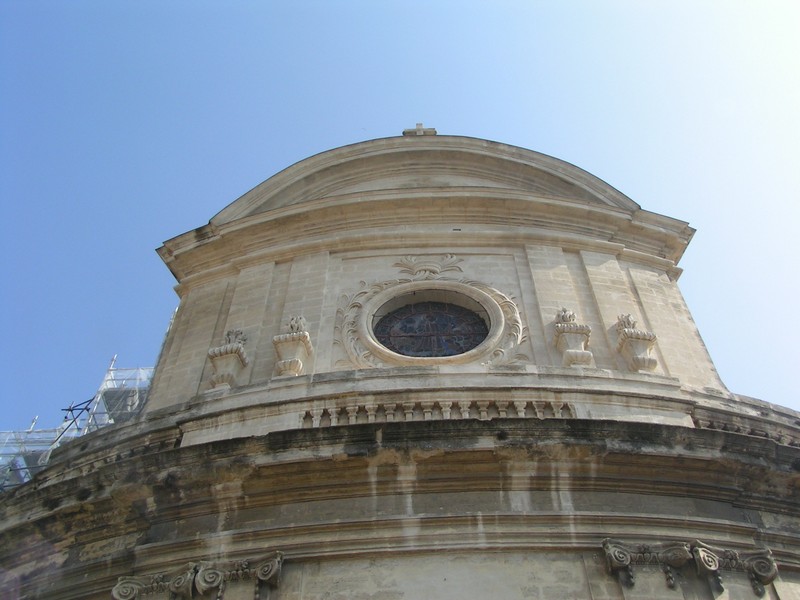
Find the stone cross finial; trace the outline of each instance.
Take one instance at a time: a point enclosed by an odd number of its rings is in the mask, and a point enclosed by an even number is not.
[[[402,131],[403,136],[415,136],[432,135],[436,135],[437,133],[435,128],[425,128],[422,123],[417,123],[415,128],[411,129],[406,129]]]

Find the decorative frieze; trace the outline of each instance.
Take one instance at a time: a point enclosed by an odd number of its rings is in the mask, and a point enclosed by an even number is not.
[[[208,356],[212,364],[213,373],[211,379],[212,388],[229,388],[235,386],[237,377],[248,363],[248,358],[244,348],[247,338],[241,329],[227,331],[222,345],[209,349]]]
[[[263,600],[269,597],[269,590],[278,586],[283,558],[282,553],[277,551],[256,560],[248,560],[224,562],[201,561],[188,563],[184,568],[172,573],[158,573],[150,575],[130,577],[120,577],[116,586],[112,589],[111,594],[115,600],[133,600],[147,595],[166,594],[172,600],[197,597],[216,590],[216,600],[223,600],[226,587],[235,582],[253,582],[254,586],[253,600]]]
[[[361,423],[466,419],[489,420],[496,418],[529,418],[533,419],[562,418],[572,419],[577,417],[574,405],[566,402],[529,400],[525,401],[483,401],[462,400],[455,403],[451,401],[394,402],[382,403],[336,405],[315,408],[304,411],[300,416],[300,427],[313,428]]]
[[[285,333],[275,336],[273,342],[279,359],[275,366],[279,375],[297,376],[303,374],[309,356],[313,353],[313,349],[305,318],[301,316],[292,316],[287,324]]]
[[[722,571],[738,571],[746,573],[751,583],[754,593],[760,597],[765,593],[765,586],[771,583],[777,577],[778,571],[770,550],[766,548],[760,548],[749,551],[739,551],[710,546],[699,541],[690,543],[680,542],[629,545],[617,540],[606,538],[602,543],[608,573],[617,577],[622,585],[632,587],[635,583],[634,565],[658,566],[664,572],[667,586],[672,589],[676,587],[675,572],[688,564],[693,564],[697,575],[707,577],[717,593],[724,592]]]
[[[657,338],[654,333],[637,328],[637,323],[630,314],[623,314],[618,316],[618,320],[616,326],[618,338],[617,350],[622,354],[631,370],[636,372],[641,371],[652,371],[657,366],[657,360],[650,355]]]
[[[592,353],[587,349],[591,332],[590,325],[576,323],[576,314],[564,307],[556,314],[555,333],[555,345],[562,355],[562,367],[590,365],[592,360]]]

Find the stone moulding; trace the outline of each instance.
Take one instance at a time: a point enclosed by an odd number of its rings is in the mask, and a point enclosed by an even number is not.
[[[258,559],[224,562],[199,561],[189,563],[177,572],[130,577],[120,577],[116,586],[111,590],[113,600],[133,600],[147,595],[160,594],[169,594],[169,598],[175,600],[200,596],[211,590],[216,590],[216,600],[223,600],[225,589],[229,583],[239,581],[254,581],[254,600],[268,598],[269,590],[278,586],[283,560],[282,552],[275,551]],[[261,595],[266,589],[267,595]]]
[[[587,350],[591,333],[591,327],[587,325],[576,323],[576,316],[574,312],[563,307],[556,315],[555,332],[555,337],[554,341],[557,348],[562,354],[562,367],[590,365],[593,357],[591,351]]]
[[[230,330],[226,333],[224,342],[221,346],[210,348],[208,352],[208,356],[212,363],[213,373],[211,380],[212,387],[225,389],[233,387],[240,372],[247,366],[249,361],[244,348],[247,338],[240,329]]]
[[[654,333],[636,328],[637,323],[630,314],[618,315],[616,327],[618,338],[617,349],[625,359],[629,368],[634,372],[654,370],[657,365],[657,360],[650,355],[657,338]]]
[[[697,575],[707,577],[718,593],[724,590],[721,571],[741,571],[747,574],[754,592],[759,597],[764,596],[766,586],[776,579],[778,572],[770,550],[766,548],[760,548],[749,551],[738,551],[709,546],[700,541],[629,545],[617,540],[607,538],[601,543],[605,554],[607,573],[616,576],[622,585],[631,587],[635,585],[634,565],[650,565],[660,567],[665,575],[666,583],[669,588],[676,588],[675,571],[690,563],[694,564]]]
[[[306,410],[300,416],[300,427],[313,428],[363,423],[468,419],[489,420],[496,418],[533,418],[537,419],[558,418],[577,419],[575,408],[571,403],[555,401],[491,401],[487,400],[471,401],[430,401],[395,402],[325,406]]]

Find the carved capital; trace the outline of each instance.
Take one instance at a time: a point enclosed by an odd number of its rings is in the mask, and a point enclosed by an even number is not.
[[[666,583],[669,588],[674,588],[676,584],[673,569],[679,569],[693,558],[689,544],[685,543],[672,543],[628,545],[617,540],[607,539],[603,542],[608,573],[617,575],[622,584],[631,587],[635,584],[633,565],[645,565],[658,566],[664,572]]]
[[[635,582],[633,565],[658,565],[664,571],[667,585],[671,588],[675,588],[675,578],[673,569],[679,569],[688,563],[693,562],[697,575],[707,577],[718,593],[724,590],[721,571],[744,571],[750,580],[754,593],[759,596],[763,596],[765,592],[764,586],[774,581],[778,574],[777,567],[768,548],[760,548],[748,551],[738,551],[710,546],[699,541],[688,543],[647,544],[629,545],[617,540],[606,538],[602,543],[606,559],[606,566],[609,574],[616,575],[622,584],[631,587]]]
[[[175,598],[190,598],[192,594],[197,564],[192,562],[174,573],[160,573],[146,576],[128,577],[120,577],[117,584],[112,590],[112,597],[116,600],[133,600],[144,595],[168,592]]]
[[[769,584],[777,577],[778,571],[770,550],[765,547],[750,551],[737,551],[708,545],[695,540],[692,550],[697,566],[698,574],[706,574],[720,592],[724,589],[722,577],[720,571],[725,570],[733,571],[737,570],[746,572],[755,593],[759,596],[763,596],[765,592],[764,586]]]
[[[160,573],[135,577],[120,577],[117,584],[112,590],[111,595],[116,600],[133,600],[146,595],[169,593],[171,598],[191,598],[204,595],[211,590],[217,590],[216,597],[221,599],[227,585],[239,581],[254,581],[256,588],[256,598],[263,585],[274,589],[278,585],[283,558],[282,553],[276,551],[258,559],[222,562],[212,561],[201,561],[190,563],[178,572],[171,574]]]

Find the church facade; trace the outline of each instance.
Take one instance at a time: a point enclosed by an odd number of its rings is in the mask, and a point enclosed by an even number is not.
[[[0,576],[11,598],[268,598],[292,600],[461,598],[465,597],[626,599],[641,598],[800,598],[800,414],[728,391],[720,379],[678,288],[679,261],[694,232],[685,222],[648,212],[596,177],[555,158],[488,140],[442,135],[420,126],[397,137],[373,140],[324,152],[285,169],[232,203],[206,225],[165,242],[158,252],[175,277],[181,304],[165,341],[143,414],[135,421],[103,429],[59,449],[36,479],[0,497],[3,540]]]

